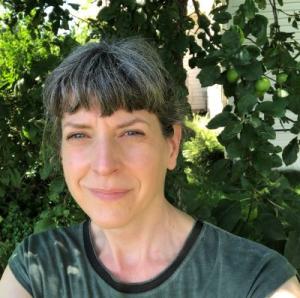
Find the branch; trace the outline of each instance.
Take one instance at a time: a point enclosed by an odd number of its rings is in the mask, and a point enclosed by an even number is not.
[[[281,9],[277,9],[278,11],[286,15],[287,16],[291,17],[295,17],[296,15],[300,15],[300,13],[298,13],[290,14]]]
[[[192,0],[194,8],[195,8],[195,12],[197,16],[198,19],[200,19],[200,15],[198,7],[199,5],[200,4],[195,1],[197,0]]]
[[[274,22],[276,33],[280,32],[279,31],[280,26],[279,23],[277,9],[275,0],[269,0],[270,5],[271,5],[274,18]]]
[[[70,15],[77,19],[87,23],[87,24],[91,25],[91,22],[88,21],[75,15],[70,12],[69,13]]]

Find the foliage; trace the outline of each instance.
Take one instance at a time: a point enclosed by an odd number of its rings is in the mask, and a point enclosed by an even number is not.
[[[43,136],[44,126],[44,114],[41,102],[42,85],[48,72],[56,66],[62,58],[76,43],[71,36],[56,36],[52,30],[52,23],[44,22],[32,28],[32,23],[36,15],[37,8],[33,8],[28,16],[15,10],[7,10],[11,2],[6,0],[5,4],[7,9],[0,21],[2,29],[0,33],[0,112],[0,201],[0,273],[5,268],[8,258],[17,242],[19,242],[27,235],[46,226],[69,223],[79,220],[78,210],[67,196],[64,188],[57,184],[57,174],[51,172],[52,163],[42,161],[49,161],[51,149],[48,140],[45,140],[43,154],[40,154],[40,144]],[[11,22],[14,17],[18,18],[18,22]],[[59,200],[58,196],[59,192],[62,196]]]
[[[0,2],[6,11],[1,19],[0,46],[1,55],[0,64],[0,166],[0,272],[4,267],[13,248],[25,235],[53,226],[69,224],[83,220],[83,214],[75,205],[67,192],[49,139],[45,139],[42,149],[40,145],[44,128],[43,113],[41,105],[41,88],[46,75],[80,42],[85,42],[85,38],[89,33],[88,40],[120,36],[142,35],[155,45],[177,85],[177,91],[185,108],[190,113],[186,98],[187,92],[185,85],[186,76],[182,60],[187,51],[191,54],[189,66],[202,68],[199,77],[203,87],[221,83],[230,103],[207,126],[212,129],[224,127],[218,138],[222,148],[211,134],[190,123],[190,139],[184,145],[184,154],[179,157],[177,170],[169,173],[166,183],[166,195],[172,202],[193,215],[209,220],[230,231],[266,244],[285,254],[296,267],[300,268],[298,255],[300,234],[299,213],[300,209],[299,186],[291,185],[286,177],[273,169],[279,167],[283,161],[287,164],[294,162],[299,150],[298,135],[300,131],[299,88],[300,69],[297,60],[300,48],[292,33],[280,32],[277,13],[282,1],[269,1],[273,8],[274,20],[271,24],[260,12],[267,4],[265,0],[246,0],[232,16],[225,5],[217,4],[209,17],[200,12],[198,2],[193,0],[195,11],[194,16],[187,16],[187,0],[155,1],[115,0],[102,7],[96,20],[88,20],[89,25],[79,37],[69,28],[71,17],[68,7],[63,6],[64,0],[25,1],[8,0]],[[283,150],[271,142],[277,137],[273,126],[277,119],[296,136]],[[262,92],[255,88],[256,82],[262,77],[270,78],[272,85],[268,91]],[[289,16],[292,25],[296,28],[299,17],[296,13]],[[287,79],[276,82],[275,75],[287,73]],[[228,81],[227,70],[239,74]],[[294,119],[287,117],[287,111],[293,112]],[[221,156],[223,147],[226,151],[226,159]],[[196,38],[201,40],[201,46],[197,43]]]
[[[182,205],[186,212],[202,219],[212,222],[216,222],[216,221],[212,214],[212,210],[217,206],[218,201],[224,197],[222,191],[215,188],[214,183],[212,183],[208,176],[209,170],[213,162],[224,158],[224,149],[217,139],[217,132],[207,129],[208,117],[202,117],[198,115],[194,115],[192,120],[185,120],[185,126],[192,131],[194,135],[187,140],[183,145],[183,155],[185,163],[185,170],[184,168],[188,183],[184,190],[188,192],[183,198]]]
[[[203,87],[222,83],[226,97],[231,99],[223,111],[207,124],[210,129],[224,128],[217,138],[225,148],[228,158],[214,163],[211,169],[211,177],[227,195],[227,199],[219,202],[219,208],[223,215],[217,214],[218,224],[236,233],[264,243],[285,254],[296,267],[300,268],[299,259],[296,258],[297,250],[292,251],[291,247],[297,247],[300,236],[300,223],[299,219],[300,203],[299,194],[293,190],[287,179],[279,172],[274,170],[282,165],[282,161],[288,166],[296,160],[299,149],[298,135],[300,131],[300,122],[298,100],[300,93],[299,85],[300,73],[300,65],[296,58],[300,55],[300,46],[294,37],[294,33],[281,32],[278,20],[278,5],[282,5],[281,1],[262,1],[246,0],[232,16],[227,12],[227,5],[216,7],[211,13],[211,20],[198,13],[198,22],[200,29],[198,36],[204,46],[193,53],[192,63],[202,69],[199,75]],[[276,139],[275,124],[277,120],[286,130],[295,135],[291,142],[284,148],[273,145],[272,141]],[[265,8],[267,4],[272,6],[273,18],[271,22],[259,12],[259,8]],[[226,77],[227,71],[233,69],[238,73],[238,80],[230,83]],[[275,76],[281,72],[287,75],[287,80],[276,81]],[[220,26],[220,20],[228,25],[223,32]],[[224,214],[224,209],[231,210]],[[273,82],[269,89],[269,81]],[[205,18],[206,22],[201,21]],[[205,76],[209,73],[210,77]]]

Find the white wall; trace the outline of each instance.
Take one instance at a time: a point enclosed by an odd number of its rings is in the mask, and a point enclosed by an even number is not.
[[[209,117],[213,117],[217,114],[221,112],[223,107],[223,93],[221,88],[217,85],[206,88],[201,87],[200,81],[197,77],[200,71],[199,67],[191,69],[188,65],[189,54],[187,54],[184,59],[184,66],[187,71],[186,85],[189,91],[188,100],[191,105],[193,111],[207,111],[209,116]],[[203,14],[209,15],[210,10],[211,11],[214,0],[199,0],[200,10]],[[194,12],[194,8],[191,0],[188,0],[188,14]],[[202,43],[198,40],[199,44]]]

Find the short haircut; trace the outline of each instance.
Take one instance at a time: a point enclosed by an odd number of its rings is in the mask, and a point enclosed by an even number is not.
[[[176,94],[174,85],[157,52],[148,42],[141,38],[134,37],[110,41],[104,40],[98,43],[89,43],[76,49],[50,74],[45,83],[43,97],[47,117],[53,129],[58,144],[61,140],[61,120],[65,112],[71,113],[82,107],[88,109],[94,106],[99,106],[102,116],[108,116],[120,109],[131,111],[144,109],[157,115],[161,126],[163,135],[167,137],[173,134],[173,124],[182,122],[184,111]]]

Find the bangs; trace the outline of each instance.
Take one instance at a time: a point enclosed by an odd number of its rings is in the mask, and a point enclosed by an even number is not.
[[[122,47],[118,47],[118,43],[112,46],[102,42],[101,45],[93,43],[87,45],[79,48],[67,58],[55,69],[47,80],[45,85],[44,94],[46,109],[50,115],[47,116],[62,118],[63,114],[67,112],[72,113],[82,107],[86,109],[96,106],[100,108],[101,115],[108,116],[120,108],[129,111],[144,109],[154,113],[164,108],[167,86],[167,74],[160,62],[159,56],[155,53],[145,43],[143,50],[139,40],[139,49],[134,49],[132,41],[127,48],[123,43]],[[145,57],[145,53],[149,53],[148,57]],[[140,53],[141,49],[143,54]]]

